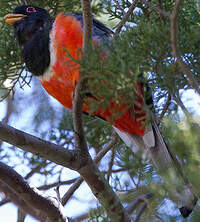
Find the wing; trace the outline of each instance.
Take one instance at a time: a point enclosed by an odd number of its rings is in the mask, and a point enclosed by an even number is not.
[[[101,41],[104,40],[102,41],[107,41],[111,39],[114,33],[113,31],[101,22],[98,20],[94,18],[93,19],[93,28],[92,32],[93,30],[92,36],[93,34],[93,39],[96,39]],[[70,14],[73,15],[75,17],[76,17],[77,20],[81,22],[81,23],[83,27],[83,15],[79,13],[74,13],[76,14]]]

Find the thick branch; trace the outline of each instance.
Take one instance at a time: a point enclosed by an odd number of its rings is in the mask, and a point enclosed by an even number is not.
[[[14,170],[3,163],[0,163],[0,179],[2,182],[7,184],[11,189],[14,192],[18,195],[26,202],[30,205],[42,212],[46,215],[49,220],[53,222],[57,221],[64,222],[68,221],[64,216],[59,207],[54,204],[53,202],[46,198],[40,195],[36,190],[31,188],[25,180],[16,172]]]
[[[31,215],[37,219],[41,221],[45,221],[46,220],[46,216],[38,210],[35,209],[30,205],[26,202],[18,195],[12,190],[9,187],[9,186],[1,182],[0,183],[0,189],[7,197],[8,198],[22,210],[27,213]]]
[[[123,207],[119,199],[107,182],[104,177],[105,176],[102,176],[97,167],[95,163],[90,159],[87,165],[83,167],[79,170],[78,171],[83,177],[86,182],[89,186],[93,193],[105,209],[107,213],[108,216],[112,222],[131,222],[131,220],[127,212]]]
[[[19,130],[16,129],[0,121],[0,140],[2,140],[10,144],[18,147],[25,151],[27,151],[56,163],[74,170],[80,168],[82,163],[81,164],[81,160],[79,157],[79,152],[77,151],[68,150],[65,148],[46,141]]]

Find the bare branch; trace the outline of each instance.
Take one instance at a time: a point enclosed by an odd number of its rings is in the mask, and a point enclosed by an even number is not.
[[[22,148],[22,149],[44,157],[54,162],[66,167],[77,170],[83,177],[90,187],[93,193],[98,199],[105,208],[108,214],[112,221],[117,222],[123,220],[130,222],[130,219],[128,215],[121,204],[118,198],[111,188],[102,176],[97,167],[89,155],[78,155],[80,154],[78,150],[74,151],[68,150],[49,142],[40,139],[31,135],[18,130],[5,124],[0,121],[0,139],[1,139],[15,146]],[[109,205],[112,204],[112,207]]]
[[[36,190],[31,188],[20,175],[11,168],[4,164],[5,163],[0,163],[0,180],[8,185],[12,190],[14,192],[18,195],[25,201],[36,209],[43,212],[49,220],[53,222],[58,221],[62,221],[64,222],[69,221],[65,217],[61,211],[59,206],[55,206],[55,203],[54,203],[50,200],[40,195]]]
[[[93,193],[105,209],[107,213],[108,216],[112,222],[122,222],[126,221],[127,222],[131,222],[131,218],[129,216],[127,212],[123,207],[118,197],[101,174],[98,169],[95,163],[91,160],[89,160],[87,165],[79,169],[78,171],[83,177],[86,182],[89,186]]]
[[[26,213],[19,208],[18,207],[17,218],[17,222],[24,222],[25,221]]]
[[[128,20],[130,15],[131,15],[134,10],[136,7],[138,3],[138,2],[139,1],[135,0],[132,4],[127,12],[124,16],[121,21],[117,26],[117,28],[115,32],[115,36],[114,34],[115,38],[120,32],[122,28]]]
[[[19,207],[20,207],[20,209],[36,218],[37,219],[41,221],[45,221],[46,220],[46,216],[42,213],[39,211],[35,209],[30,205],[26,202],[18,195],[5,184],[1,182],[0,183],[0,190],[15,204]]]
[[[29,172],[24,178],[26,180],[28,179],[32,176],[34,176],[32,175],[40,171],[41,169],[42,168],[47,166],[49,164],[45,161],[47,160],[44,160],[40,163]]]
[[[110,142],[100,151],[94,159],[95,162],[97,163],[104,157],[106,153],[110,150],[116,145],[118,138],[118,137],[115,131],[113,131],[112,136],[112,138]]]
[[[117,142],[117,138],[118,138],[115,132],[113,130],[112,138],[110,142],[100,151],[94,159],[94,160],[97,164],[105,155],[110,149],[112,149]],[[64,206],[72,196],[77,189],[79,188],[83,181],[84,181],[82,177],[78,177],[76,181],[64,195],[61,202],[62,202],[63,207]]]
[[[63,181],[59,181],[51,184],[43,185],[39,187],[36,188],[39,190],[47,190],[54,187],[59,186],[65,185],[69,185],[75,182],[77,179],[70,179],[72,180]]]
[[[174,55],[177,59],[177,61],[182,71],[187,77],[188,82],[191,87],[193,87],[200,95],[200,89],[199,87],[196,79],[194,79],[193,74],[190,69],[185,63],[182,58],[179,50],[178,37],[178,15],[180,8],[180,7],[182,0],[176,0],[174,8],[170,16],[170,23],[171,25],[170,30],[171,36],[172,50]]]
[[[64,195],[61,200],[62,205],[64,206],[69,200],[73,195],[76,190],[78,189],[84,180],[82,177],[79,177],[75,182]]]
[[[46,141],[19,130],[16,129],[0,121],[0,140],[2,140],[8,143],[18,147],[25,151],[27,151],[44,158],[52,161],[56,163],[74,170],[81,167],[82,163],[81,162],[81,158],[79,157],[79,153],[78,151],[68,150],[65,148]]]

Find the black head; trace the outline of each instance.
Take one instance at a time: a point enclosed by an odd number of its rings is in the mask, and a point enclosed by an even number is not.
[[[37,75],[42,75],[45,71],[49,65],[50,61],[49,42],[49,34],[52,27],[53,21],[47,11],[41,8],[31,5],[23,5],[14,9],[13,13],[5,16],[4,18],[7,23],[13,25],[15,34],[20,46],[22,46],[22,57],[26,65],[26,67],[32,74]]]
[[[19,43],[19,44],[23,46],[35,33],[45,26],[45,24],[49,23],[50,20],[51,22],[51,18],[48,12],[44,9],[31,5],[21,5],[23,6],[16,7],[13,12],[13,14],[9,14],[4,17],[6,22],[15,26],[14,27],[15,34]]]

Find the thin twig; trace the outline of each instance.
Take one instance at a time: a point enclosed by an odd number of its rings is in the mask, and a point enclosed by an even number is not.
[[[168,94],[167,100],[164,107],[163,108],[163,109],[160,115],[159,120],[161,121],[167,111],[169,106],[171,103],[171,96],[172,95]]]
[[[185,63],[182,58],[179,50],[178,37],[178,16],[180,8],[180,6],[182,2],[182,0],[176,0],[174,8],[170,16],[170,25],[171,23],[170,30],[171,36],[172,50],[174,55],[177,59],[177,61],[182,71],[187,77],[188,82],[191,87],[193,87],[200,95],[200,89],[196,79],[194,79],[193,74],[190,69]]]
[[[40,163],[29,172],[24,178],[26,180],[28,180],[31,176],[32,178],[33,174],[37,173],[38,172],[43,168],[47,166],[49,163],[50,165],[50,161],[48,164],[46,161],[47,160],[44,160]]]
[[[143,203],[143,204],[139,210],[139,211],[134,221],[135,222],[139,222],[141,216],[144,212],[147,206],[147,203]]]
[[[79,177],[75,182],[64,195],[61,199],[61,202],[63,206],[66,204],[73,195],[75,192],[80,186],[84,180],[82,177]]]
[[[118,140],[118,138],[117,134],[113,131],[112,136],[112,138],[110,142],[100,151],[94,159],[95,163],[98,163],[103,157],[103,155],[104,157],[106,153],[115,146]]]
[[[57,186],[68,185],[69,185],[73,183],[78,179],[76,178],[77,179],[73,179],[65,181],[59,181],[51,184],[43,185],[36,188],[39,190],[47,190]]]
[[[17,222],[24,222],[26,217],[27,213],[22,210],[19,208],[18,207],[17,218]]]
[[[84,94],[81,92],[83,92],[85,88],[87,83],[87,79],[85,78],[84,77],[84,72],[80,72],[80,80],[77,84],[75,90],[74,98],[73,103],[73,107],[72,111],[73,119],[74,131],[75,131],[74,135],[76,147],[78,149],[86,154],[88,154],[88,149],[86,141],[83,127],[82,112],[82,107],[84,99]],[[92,44],[92,17],[91,10],[90,1],[86,0],[81,0],[83,15],[83,22],[84,26],[83,31],[83,48],[82,57],[86,56],[87,53]]]
[[[119,34],[122,28],[128,20],[130,15],[131,15],[134,10],[136,7],[138,3],[138,2],[139,1],[135,0],[132,4],[127,12],[123,17],[121,21],[117,26],[114,36],[115,37]]]
[[[147,202],[149,198],[150,199],[153,195],[154,194],[150,192],[150,193],[145,194],[138,197],[131,203],[128,205],[127,210],[130,215],[138,206],[138,204],[142,203],[143,202]]]
[[[107,173],[107,181],[109,182],[110,177],[112,173],[112,169],[114,162],[115,155],[116,153],[115,149],[112,149],[112,153],[111,158],[109,163],[109,167]]]
[[[91,5],[90,1],[86,0],[81,0],[82,9],[83,13],[83,22],[84,26],[83,33],[83,53],[84,53],[89,49],[92,44],[92,27],[93,23],[92,14]]]
[[[190,118],[191,116],[190,112],[189,112],[183,103],[179,95],[173,95],[173,98],[176,102],[179,107],[180,105],[180,107],[185,115],[186,115],[187,118]]]
[[[118,138],[115,132],[113,132],[111,141],[100,151],[94,159],[95,163],[98,163],[105,155],[110,149],[112,149],[117,142],[117,138]],[[61,202],[63,205],[64,206],[72,196],[77,189],[79,188],[83,181],[84,181],[82,177],[78,177],[80,178],[77,178],[75,182],[70,188],[64,195],[61,201]]]

